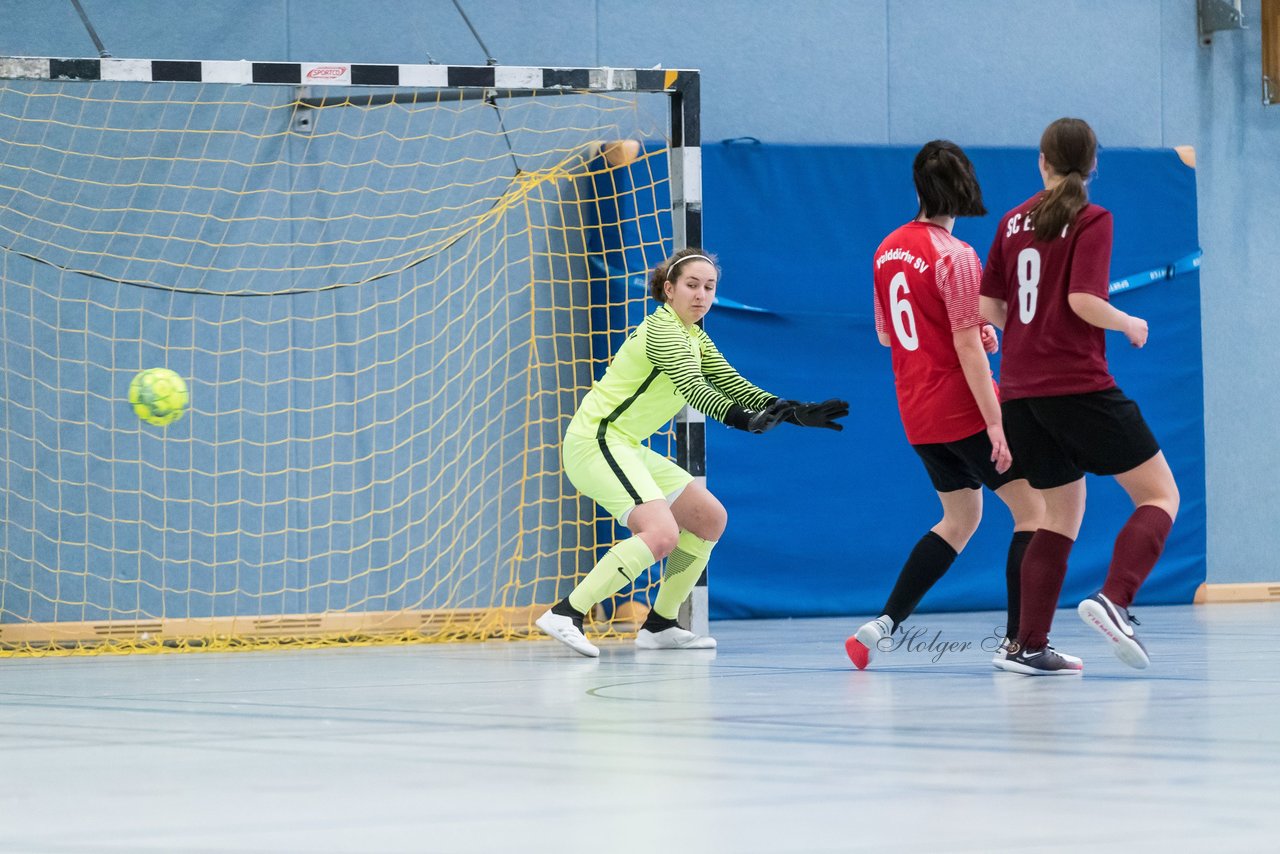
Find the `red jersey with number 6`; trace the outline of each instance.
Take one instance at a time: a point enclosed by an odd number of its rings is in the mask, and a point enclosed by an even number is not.
[[[985,430],[985,421],[968,386],[955,349],[953,332],[984,323],[977,308],[982,268],[974,249],[940,226],[916,221],[897,228],[881,243],[874,256],[874,311],[877,332],[889,336],[898,405],[908,440],[912,445],[953,442]]]
[[[1089,203],[1059,237],[1047,242],[1036,241],[1030,212],[1042,194],[1038,194],[1005,215],[999,223],[982,278],[981,295],[1005,301],[1007,308],[1000,372],[1000,388],[1004,399],[1069,395],[1106,390],[1117,386],[1106,365],[1105,331],[1085,322],[1069,307],[1068,293],[1083,293],[1109,299],[1109,266],[1113,236],[1113,217],[1107,209]]]

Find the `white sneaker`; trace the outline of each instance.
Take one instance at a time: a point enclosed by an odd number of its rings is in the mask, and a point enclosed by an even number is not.
[[[862,625],[845,643],[846,653],[858,669],[865,669],[869,663],[880,641],[893,634],[883,619],[878,618]]]
[[[594,658],[600,655],[599,649],[590,642],[570,617],[559,615],[549,610],[536,620],[535,625],[546,634],[566,645],[582,655]]]
[[[638,631],[635,641],[636,647],[642,649],[715,649],[717,644],[714,638],[697,635],[680,627],[672,627],[656,632],[642,628]]]

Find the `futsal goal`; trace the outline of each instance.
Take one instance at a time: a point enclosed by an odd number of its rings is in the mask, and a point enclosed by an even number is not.
[[[618,532],[562,475],[558,445],[571,413],[626,331],[647,313],[644,273],[677,246],[700,244],[699,76],[693,71],[104,59],[0,58],[0,546],[0,653],[124,651],[519,637],[588,570]],[[140,421],[126,400],[130,380],[147,368],[169,368],[185,379],[191,398],[183,417],[161,428]],[[700,417],[674,421],[653,445],[703,475]],[[626,628],[605,608],[588,629],[605,637]],[[647,598],[647,581],[626,595]]]

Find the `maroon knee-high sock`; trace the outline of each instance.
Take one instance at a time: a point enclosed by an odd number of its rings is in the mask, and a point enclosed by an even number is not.
[[[1070,537],[1045,529],[1038,529],[1028,545],[1022,561],[1020,629],[1018,640],[1023,647],[1037,650],[1048,643],[1048,634],[1066,573],[1068,557],[1074,542]]]
[[[1136,509],[1117,536],[1107,578],[1102,590],[1103,595],[1117,605],[1127,609],[1162,553],[1173,521],[1167,512],[1157,506],[1141,505]]]

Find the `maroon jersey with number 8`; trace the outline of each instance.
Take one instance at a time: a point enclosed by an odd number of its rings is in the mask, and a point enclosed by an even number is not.
[[[1110,253],[1112,248],[1113,220],[1109,211],[1091,203],[1081,210],[1062,236],[1047,242],[1036,241],[1030,211],[1042,194],[1037,194],[1005,215],[1000,221],[982,277],[981,295],[1005,301],[1007,308],[1000,372],[1001,398],[1007,400],[1030,397],[1046,397],[1102,391],[1117,386],[1105,362],[1105,331],[1084,322],[1069,306],[1067,294],[1077,292],[1108,299]]]

